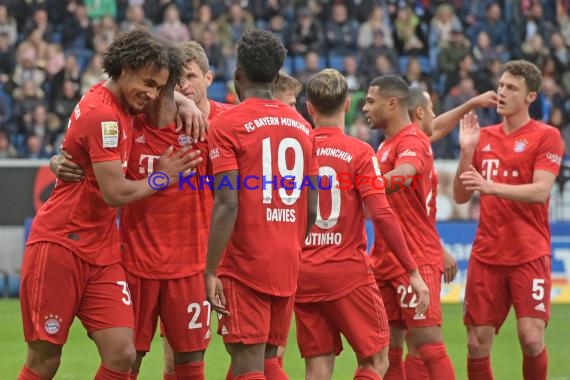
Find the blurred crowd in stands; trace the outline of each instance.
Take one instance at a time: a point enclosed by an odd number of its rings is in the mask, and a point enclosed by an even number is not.
[[[370,131],[360,110],[369,81],[376,76],[388,73],[400,73],[411,85],[424,87],[432,96],[438,114],[450,109],[479,93],[496,88],[501,64],[510,59],[524,58],[541,67],[544,77],[540,97],[531,107],[533,117],[560,128],[566,142],[566,152],[570,150],[570,0],[355,0],[349,1],[315,0],[0,0],[0,158],[47,158],[57,152],[74,105],[89,87],[106,78],[100,67],[102,53],[118,33],[140,25],[150,28],[174,43],[194,39],[203,44],[216,79],[209,91],[211,99],[234,102],[231,83],[235,59],[234,45],[245,30],[252,27],[265,28],[279,35],[289,51],[284,69],[304,83],[314,73],[325,67],[335,67],[347,76],[352,94],[352,105],[347,115],[349,132],[377,147],[382,138],[379,131]],[[459,151],[456,131],[433,147],[436,158],[457,158]],[[477,111],[482,126],[500,121],[494,109]],[[302,93],[298,103],[302,113],[304,103]]]

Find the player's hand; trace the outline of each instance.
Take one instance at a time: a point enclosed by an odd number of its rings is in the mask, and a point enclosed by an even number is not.
[[[165,150],[158,161],[157,171],[165,173],[169,178],[171,183],[176,183],[180,178],[181,173],[185,176],[189,175],[203,159],[200,156],[200,150],[189,151],[190,147],[184,147],[173,153],[173,147],[171,146]]]
[[[443,249],[444,271],[444,282],[447,283],[451,283],[454,279],[457,273],[457,264],[455,259],[454,258],[447,250]]]
[[[416,268],[410,275],[410,284],[414,292],[418,298],[416,309],[416,315],[423,315],[427,310],[429,305],[430,299],[430,293],[428,288],[421,276]]]
[[[205,284],[207,301],[211,304],[212,308],[220,314],[224,315],[228,315],[230,314],[226,307],[226,300],[223,291],[223,286],[221,281],[216,275],[207,273],[205,275]]]
[[[175,100],[178,108],[176,132],[180,132],[184,129],[184,133],[193,139],[193,142],[201,141],[205,141],[206,133],[208,126],[208,117],[197,106],[193,101],[176,92],[175,93]]]
[[[57,178],[65,182],[78,182],[84,179],[84,173],[82,168],[77,164],[72,161],[73,157],[68,153],[64,150],[61,150],[61,154],[53,156],[50,160],[50,167],[51,171],[55,174]]]
[[[471,99],[471,103],[473,106],[473,108],[487,108],[496,107],[498,103],[498,94],[494,91],[490,90],[475,97]]]
[[[492,182],[487,181],[486,179],[482,177],[480,173],[471,165],[469,170],[465,171],[460,175],[460,179],[462,183],[466,190],[471,191],[478,191],[482,194],[493,194],[494,190]]]
[[[479,141],[480,135],[480,126],[478,122],[478,118],[475,112],[471,111],[464,116],[460,121],[459,142],[460,146],[462,150],[474,150],[477,145]]]

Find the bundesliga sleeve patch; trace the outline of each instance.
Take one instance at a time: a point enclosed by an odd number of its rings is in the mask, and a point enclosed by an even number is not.
[[[107,122],[101,122],[102,134],[102,138],[103,148],[115,148],[118,146],[119,136],[119,130],[118,123],[113,121],[109,121]]]

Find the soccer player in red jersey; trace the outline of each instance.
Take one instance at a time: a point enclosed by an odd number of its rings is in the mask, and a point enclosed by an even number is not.
[[[406,241],[414,259],[419,266],[419,271],[430,290],[430,305],[425,314],[415,313],[418,298],[409,283],[409,276],[397,260],[382,237],[376,238],[371,256],[371,264],[380,289],[390,325],[391,334],[389,356],[390,366],[385,379],[405,379],[405,371],[402,359],[404,338],[407,329],[411,341],[420,355],[431,377],[444,380],[454,379],[454,371],[442,340],[441,331],[442,321],[440,299],[441,276],[442,272],[441,243],[434,224],[428,214],[432,188],[431,175],[433,171],[433,160],[429,140],[409,118],[407,104],[409,97],[409,88],[403,79],[394,75],[386,75],[375,79],[370,83],[363,110],[373,128],[384,129],[386,139],[379,148],[377,154],[381,171],[386,181],[389,203],[399,218]]]
[[[438,141],[450,133],[466,113],[476,108],[496,106],[497,94],[493,91],[488,91],[473,98],[459,106],[436,117],[433,110],[433,105],[429,94],[418,86],[410,89],[408,104],[408,111],[411,121],[417,124],[420,128],[429,138],[432,143]],[[405,361],[406,377],[417,380],[429,380],[429,375],[418,352],[409,341],[409,336],[406,336],[408,351]],[[443,279],[446,284],[452,282],[457,272],[457,266],[455,258],[442,246],[443,258]],[[439,182],[435,167],[431,175],[432,185],[432,196],[430,200],[428,214],[434,224],[436,221],[436,200]]]
[[[214,167],[216,191],[209,238],[205,280],[208,300],[221,315],[217,331],[223,338],[231,358],[233,379],[287,379],[277,360],[277,346],[285,346],[291,321],[300,255],[304,237],[314,222],[316,215],[316,176],[318,172],[311,127],[298,113],[285,104],[273,98],[272,89],[287,52],[280,40],[269,31],[251,30],[243,34],[237,45],[237,67],[234,75],[235,87],[241,103],[212,120],[208,139],[209,153]]]
[[[329,191],[325,186],[320,188],[316,222],[306,240],[302,255],[295,304],[297,339],[300,351],[306,362],[306,379],[331,379],[335,358],[342,350],[341,333],[346,337],[357,356],[358,367],[354,379],[381,379],[388,368],[389,327],[379,289],[372,274],[366,254],[366,238],[364,226],[364,206],[366,206],[375,224],[376,233],[385,237],[387,243],[410,275],[411,284],[420,297],[418,311],[423,314],[429,303],[429,292],[419,273],[405,241],[399,222],[389,206],[380,177],[379,166],[373,150],[369,145],[344,133],[344,123],[345,113],[348,108],[348,83],[342,74],[332,69],[325,69],[310,78],[307,84],[308,111],[315,123],[315,138],[321,178],[329,177]]]
[[[278,81],[274,84],[273,91],[273,95],[276,99],[280,100],[284,103],[289,105],[290,107],[295,108],[297,100],[296,101],[297,97],[302,90],[302,84],[295,78],[289,75],[283,71],[280,71]]]
[[[115,207],[147,197],[155,192],[146,181],[130,181],[124,178],[132,139],[132,115],[141,112],[145,105],[156,97],[168,82],[178,80],[181,62],[174,49],[145,31],[137,30],[120,36],[112,43],[104,55],[103,66],[111,80],[94,86],[84,96],[72,113],[63,146],[85,170],[85,180],[72,183],[58,182],[51,196],[35,217],[22,264],[21,305],[25,339],[28,343],[28,356],[18,379],[51,379],[58,370],[62,350],[74,317],[79,318],[98,347],[102,362],[95,379],[128,379],[131,365],[134,359],[132,302],[124,271],[120,264],[120,241],[115,223],[116,213]],[[201,159],[193,160],[196,154],[186,154],[186,149],[172,156],[169,148],[161,157],[160,169],[174,182],[178,180],[178,173],[195,166]]]
[[[468,330],[468,352],[467,367],[469,379],[493,379],[490,356],[493,341],[513,305],[516,313],[518,335],[523,354],[523,379],[547,379],[547,354],[544,338],[544,331],[550,315],[551,269],[550,264],[551,247],[548,214],[551,189],[560,169],[563,150],[562,139],[559,130],[529,118],[529,105],[536,100],[542,78],[540,70],[530,62],[520,60],[506,63],[499,81],[497,111],[503,118],[502,123],[480,129],[475,114],[468,114],[461,120],[459,140],[462,151],[454,183],[454,199],[459,203],[467,202],[475,191],[480,192],[481,215],[468,267],[465,301],[464,322]]]

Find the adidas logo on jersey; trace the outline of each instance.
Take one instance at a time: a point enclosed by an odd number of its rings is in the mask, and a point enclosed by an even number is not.
[[[537,305],[534,309],[538,311],[545,312],[546,312],[545,308],[544,303],[541,302],[541,303]]]
[[[226,325],[222,325],[221,332],[222,335],[228,335],[229,333],[226,327],[224,326]]]
[[[492,145],[488,144],[480,150],[483,152],[491,152],[491,146]]]
[[[140,136],[135,139],[135,142],[143,144],[146,144],[145,136],[143,135]]]
[[[413,318],[413,320],[425,320],[426,318],[424,314],[415,314]]]

